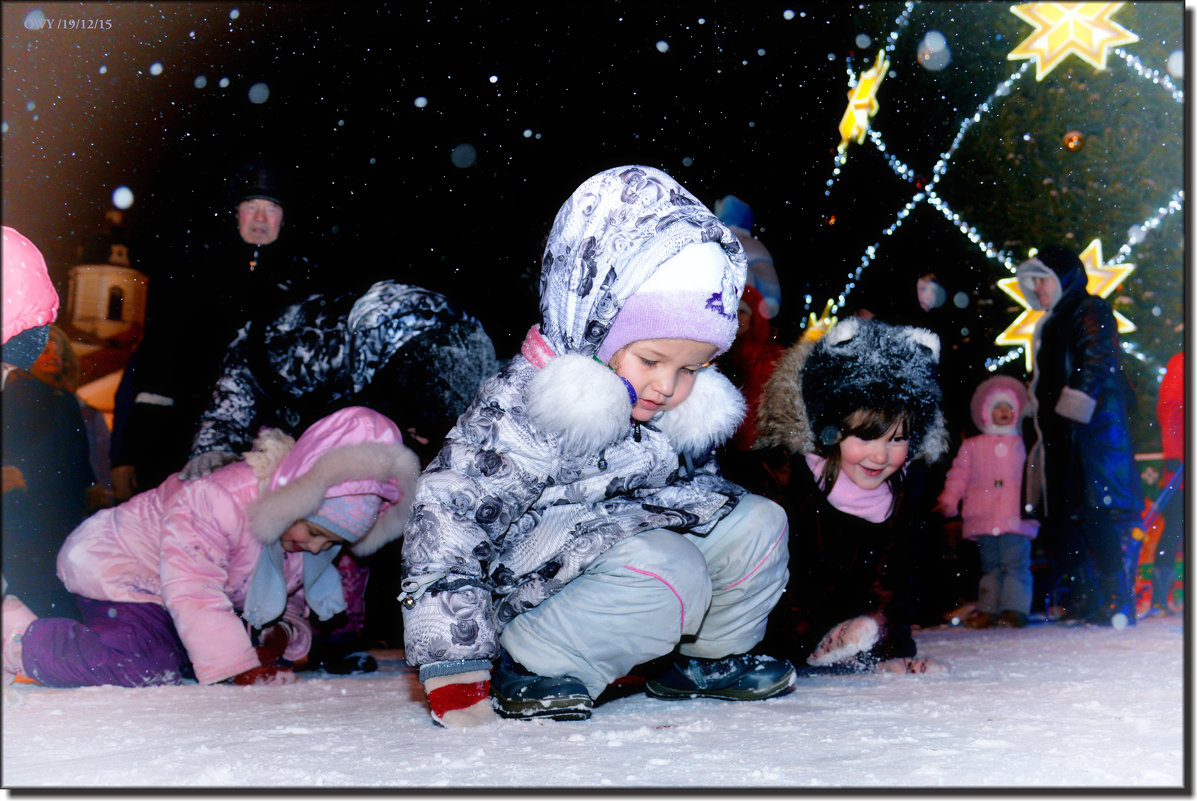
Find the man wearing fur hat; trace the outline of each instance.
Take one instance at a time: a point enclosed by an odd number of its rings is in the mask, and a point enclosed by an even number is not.
[[[1080,580],[1083,600],[1069,609],[1068,616],[1097,624],[1121,626],[1135,623],[1132,569],[1137,562],[1138,546],[1131,533],[1140,521],[1143,499],[1129,435],[1129,414],[1134,394],[1120,364],[1116,319],[1107,301],[1086,291],[1088,276],[1078,255],[1064,247],[1048,247],[1021,264],[1016,273],[1021,289],[1033,308],[1045,311],[1034,332],[1035,361],[1031,387],[1039,440],[1028,459],[1028,493],[1033,501],[1039,489],[1045,513],[1044,531],[1054,552],[1057,570]]]

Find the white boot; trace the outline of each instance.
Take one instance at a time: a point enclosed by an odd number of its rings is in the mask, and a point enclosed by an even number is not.
[[[0,606],[0,661],[2,661],[3,681],[5,685],[11,684],[16,675],[23,671],[22,658],[21,639],[31,623],[38,617],[15,596],[7,595]]]

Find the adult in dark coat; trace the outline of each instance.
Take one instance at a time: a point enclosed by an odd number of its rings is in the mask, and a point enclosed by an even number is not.
[[[262,162],[242,166],[230,180],[225,202],[234,215],[232,226],[227,216],[219,216],[220,233],[209,241],[153,256],[147,270],[151,277],[145,336],[126,368],[117,392],[110,456],[117,499],[125,500],[134,492],[154,487],[185,465],[201,412],[207,407],[223,355],[240,328],[253,318],[273,319],[283,307],[324,288],[318,260],[313,258],[294,221],[284,226],[284,210],[294,207],[292,195],[277,173]]]
[[[1081,580],[1080,600],[1074,603],[1068,614],[1098,624],[1120,626],[1136,622],[1132,571],[1138,560],[1138,546],[1131,533],[1140,524],[1143,499],[1129,434],[1129,414],[1134,394],[1121,366],[1116,321],[1109,303],[1087,291],[1088,276],[1078,255],[1064,247],[1048,247],[1018,267],[1017,279],[1031,307],[1046,311],[1034,333],[1035,362],[1031,387],[1039,440],[1028,459],[1028,494],[1043,504],[1046,531],[1058,571]]]

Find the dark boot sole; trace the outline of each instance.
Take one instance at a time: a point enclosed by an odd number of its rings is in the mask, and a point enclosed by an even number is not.
[[[651,679],[645,683],[645,693],[650,697],[662,700],[683,700],[699,698],[708,698],[732,701],[745,701],[764,700],[784,695],[792,691],[796,685],[796,675],[792,673],[770,686],[750,690],[722,689],[701,690],[697,689],[685,690],[669,687]]]
[[[581,721],[591,718],[593,702],[587,695],[569,695],[543,699],[512,699],[494,695],[493,706],[496,712],[503,718],[528,720],[537,719],[545,719],[561,721]]]

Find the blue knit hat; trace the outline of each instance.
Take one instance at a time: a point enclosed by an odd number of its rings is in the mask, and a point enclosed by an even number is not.
[[[306,517],[305,519],[350,542],[355,542],[367,533],[375,522],[382,500],[380,496],[372,494],[336,496],[327,498],[316,512]]]

